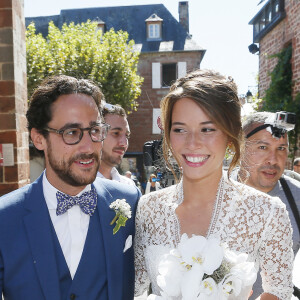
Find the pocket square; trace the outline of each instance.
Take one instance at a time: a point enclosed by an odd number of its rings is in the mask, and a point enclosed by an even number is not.
[[[132,235],[129,235],[126,240],[124,250],[123,248],[123,253],[125,253],[132,245]]]

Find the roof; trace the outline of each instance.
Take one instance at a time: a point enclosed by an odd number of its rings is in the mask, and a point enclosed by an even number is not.
[[[205,51],[202,47],[198,46],[196,42],[192,40],[190,35],[176,19],[172,15],[163,4],[156,4],[152,5],[139,5],[129,6],[107,7],[101,7],[78,9],[61,10],[60,15],[35,17],[28,17],[25,19],[26,27],[33,21],[36,27],[37,33],[42,33],[45,38],[48,33],[48,23],[52,20],[57,27],[61,28],[64,23],[81,23],[86,21],[99,19],[104,22],[107,30],[114,28],[115,31],[121,30],[129,32],[129,39],[133,39],[137,47],[142,52],[149,52],[166,51],[166,47],[160,45],[163,43],[172,44],[172,48],[168,47],[169,51]],[[162,20],[162,40],[158,41],[147,41],[146,30],[146,20],[150,18],[154,14]]]

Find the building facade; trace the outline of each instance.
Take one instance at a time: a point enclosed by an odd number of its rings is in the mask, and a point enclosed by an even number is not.
[[[293,80],[292,96],[295,97],[300,91],[300,0],[268,0],[264,5],[249,23],[249,24],[253,25],[253,43],[249,47],[249,51],[254,54],[259,53],[259,97],[262,98],[265,96],[265,91],[269,88],[271,80],[270,74],[273,70],[277,63],[277,59],[269,57],[292,45],[292,56],[291,60],[292,70],[292,82]],[[300,156],[300,150],[298,150],[295,156]],[[298,139],[298,149],[300,149],[300,142]]]
[[[138,74],[144,78],[141,95],[138,100],[139,105],[137,111],[130,114],[128,119],[131,130],[131,137],[128,150],[121,165],[123,171],[130,170],[134,173],[137,169],[140,174],[144,174],[143,159],[143,144],[148,141],[161,139],[161,131],[158,125],[158,121],[160,102],[168,90],[171,83],[188,72],[200,68],[200,64],[206,51],[196,44],[189,32],[189,10],[187,1],[181,1],[179,5],[179,22],[162,4],[152,5],[140,5],[116,7],[102,7],[79,9],[62,10],[58,16],[26,18],[26,27],[31,22],[35,22],[36,30],[46,36],[47,34],[49,21],[53,21],[56,26],[60,28],[65,23],[80,23],[89,20],[98,22],[98,28],[105,32],[114,27],[115,31],[121,30],[129,32],[129,39],[135,41],[136,50],[140,52]]]

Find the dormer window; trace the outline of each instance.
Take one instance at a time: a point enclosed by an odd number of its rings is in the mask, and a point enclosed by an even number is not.
[[[101,20],[101,19],[97,17],[97,18],[93,21],[97,23],[97,26],[96,31],[99,31],[100,30],[102,34],[102,36],[105,32],[105,22]]]
[[[160,25],[158,24],[149,24],[148,27],[148,38],[151,39],[156,39],[160,38]]]
[[[147,40],[150,41],[154,41],[161,40],[162,38],[162,23],[163,19],[162,19],[155,14],[152,14],[149,18],[145,20],[147,29]]]

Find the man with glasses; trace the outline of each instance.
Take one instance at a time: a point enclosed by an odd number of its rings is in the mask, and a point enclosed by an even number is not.
[[[130,130],[125,110],[119,105],[113,105],[106,102],[102,107],[102,114],[106,123],[110,126],[107,136],[103,143],[101,159],[98,175],[100,177],[116,181],[130,185],[135,185],[133,180],[125,176],[120,175],[116,168],[121,162],[124,155],[128,148],[128,142],[130,135]]]
[[[99,111],[102,95],[100,89],[91,82],[83,79],[78,80],[68,76],[54,76],[44,81],[35,91],[30,100],[30,106],[27,113],[28,127],[33,144],[40,151],[44,152],[46,169],[40,177],[33,183],[0,198],[0,293],[7,299],[21,299],[25,300],[38,299],[84,299],[99,300],[132,299],[134,287],[134,265],[132,243],[134,232],[134,219],[136,204],[140,194],[137,188],[129,186],[121,189],[118,184],[100,179],[95,180],[99,166],[102,143],[110,127],[102,121]],[[122,204],[116,199],[125,199]],[[120,218],[112,223],[116,215]]]
[[[241,162],[240,169],[233,175],[232,179],[238,180],[256,189],[275,197],[279,197],[285,204],[290,218],[293,230],[293,246],[294,254],[296,254],[300,246],[300,221],[299,217],[300,205],[300,182],[290,177],[283,174],[288,156],[288,138],[287,131],[294,129],[294,124],[278,121],[278,113],[262,112],[259,112],[248,115],[243,122],[243,132],[245,136],[245,147],[244,152],[241,158]],[[261,282],[256,282],[253,288],[253,296],[249,299],[254,299],[261,294]],[[263,251],[264,247],[260,245]]]

